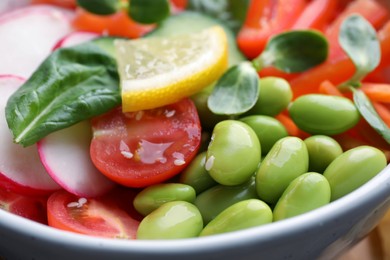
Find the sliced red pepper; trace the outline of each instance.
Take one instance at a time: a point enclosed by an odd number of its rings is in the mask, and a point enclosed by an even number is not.
[[[249,5],[247,16],[243,26],[239,32],[237,38],[238,46],[247,57],[251,59],[259,55],[263,50],[269,38],[274,35],[290,29],[292,25],[299,17],[307,4],[307,0],[252,0]]]

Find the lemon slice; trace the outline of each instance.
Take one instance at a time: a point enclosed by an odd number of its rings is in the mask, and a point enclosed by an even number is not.
[[[215,26],[204,30],[196,34],[181,35],[177,36],[148,38],[132,40],[117,39],[115,43],[121,86],[122,106],[123,112],[129,112],[155,108],[176,102],[197,92],[210,84],[219,78],[226,69],[228,65],[228,48],[226,35],[223,29],[219,26]]]

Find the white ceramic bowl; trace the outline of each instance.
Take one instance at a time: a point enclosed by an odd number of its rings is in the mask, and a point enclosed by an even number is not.
[[[106,259],[114,260],[125,259],[171,259],[263,259],[333,259],[353,246],[374,228],[390,206],[390,165],[378,175],[360,188],[340,199],[328,205],[300,216],[259,227],[225,234],[199,238],[164,241],[118,240],[90,237],[57,230],[0,210],[0,256],[10,260],[27,259],[39,260],[44,259],[84,259],[91,259],[95,260]]]

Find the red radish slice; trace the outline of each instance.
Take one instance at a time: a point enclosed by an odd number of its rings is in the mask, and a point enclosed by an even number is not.
[[[91,32],[83,32],[79,31],[77,32],[73,32],[68,35],[67,35],[60,40],[54,47],[53,50],[63,47],[68,47],[83,43],[84,42],[91,40],[100,36],[99,34]]]
[[[96,169],[90,158],[89,152],[89,148],[92,136],[91,126],[86,120],[73,126],[53,133],[47,136],[38,142],[38,149],[41,160],[46,169],[53,179],[66,190],[71,193],[81,197],[95,197],[104,194],[116,185]]]
[[[6,12],[25,6],[31,1],[29,0],[1,0],[0,3],[0,14]]]
[[[24,80],[18,77],[9,75],[7,76],[0,76],[0,112],[0,136],[1,143],[0,148],[0,187],[19,193],[28,194],[43,194],[52,192],[61,188],[47,173],[40,160],[36,145],[34,145],[24,148],[20,145],[13,143],[12,136],[5,119],[5,109],[6,103],[11,94],[15,92],[24,81]]]
[[[48,6],[31,6],[10,12],[4,14],[0,16],[0,55],[1,59],[0,66],[0,74],[12,74],[27,78],[36,70],[39,65],[50,53],[54,45],[63,37],[72,31],[70,13],[64,9]]]

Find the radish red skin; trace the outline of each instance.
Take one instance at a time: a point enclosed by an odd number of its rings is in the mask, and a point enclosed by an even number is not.
[[[2,144],[0,147],[0,187],[9,190],[13,192],[31,195],[32,194],[47,194],[59,189],[60,187],[48,174],[40,161],[36,145],[25,148],[17,144],[13,143],[11,132],[8,128],[5,117],[5,113],[0,113],[0,139],[2,140]],[[0,110],[3,111],[5,110],[6,103],[10,95],[23,84],[24,80],[20,77],[9,75],[0,76]]]
[[[2,14],[0,17],[0,54],[1,58],[0,69],[0,74],[12,74],[27,78],[33,73],[44,59],[48,56],[59,39],[70,33],[73,29],[71,25],[72,12],[59,8],[50,6],[30,6]]]

